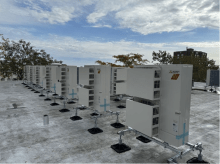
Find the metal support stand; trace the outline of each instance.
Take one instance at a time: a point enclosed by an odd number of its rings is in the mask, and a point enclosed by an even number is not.
[[[99,116],[100,115],[97,110],[93,110],[95,111],[89,115],[93,116]]]
[[[206,87],[208,86],[204,86],[204,91],[207,92],[207,91]]]
[[[82,105],[81,107],[77,107],[81,110],[83,110],[87,109],[87,107]]]
[[[38,91],[40,88],[40,86],[39,85],[35,85],[36,88],[34,93],[41,93]]]
[[[181,158],[185,155],[189,153],[190,151],[199,150],[200,152],[198,156],[199,157],[195,157],[187,161],[187,163],[193,163],[191,162],[198,163],[208,163],[204,161],[203,162],[201,151],[202,153],[203,148],[201,143],[198,143],[194,145],[190,143],[188,143],[184,144],[190,147],[190,148],[183,152],[171,146],[167,143],[166,142],[162,142],[154,138],[148,136],[140,132],[135,130],[130,127],[128,127],[128,129],[120,131],[118,132],[119,136],[120,134],[119,143],[111,146],[112,149],[119,153],[121,153],[130,150],[130,148],[122,142],[121,136],[124,135],[125,132],[132,131],[136,134],[140,135],[162,146],[165,148],[167,148],[176,153],[177,153],[176,155],[166,161],[169,163],[177,163],[177,159]]]
[[[199,150],[199,152],[198,157],[194,157],[186,162],[189,163],[209,163],[205,161],[202,159],[203,154],[202,156],[202,150],[204,150],[203,146],[202,148],[202,143],[198,143],[194,145],[190,143],[187,143],[185,144],[191,148],[185,151],[185,152],[187,152],[182,154],[184,155],[188,152],[190,151],[194,151],[195,148],[195,150]]]
[[[216,86],[214,86],[215,90],[214,89],[213,93],[217,93]]]
[[[75,109],[76,111],[75,112],[75,116],[70,117],[71,120],[73,121],[82,120],[82,118],[77,115],[77,110],[80,108],[76,107]]]
[[[25,79],[22,80],[24,81],[20,84],[27,85],[25,83]]]
[[[128,146],[126,144],[122,143],[122,138],[121,138],[125,131],[120,131],[120,133],[118,131],[119,136],[120,134],[119,142],[118,144],[111,145],[111,148],[117,152],[118,153],[122,153],[130,150],[132,149]]]
[[[51,96],[58,96],[58,94],[56,94],[56,90],[55,93]]]
[[[59,110],[61,113],[67,112],[71,111],[68,109],[67,110],[65,105],[66,103],[66,98],[64,98],[65,100],[63,101],[64,107],[63,109]]]
[[[127,108],[125,106],[120,103],[120,105],[116,107],[119,108],[121,109],[122,108]],[[120,95],[119,100],[122,101],[123,97],[123,95]]]
[[[62,96],[61,95],[59,99],[61,100],[65,100],[66,98]]]
[[[116,102],[121,100],[117,97],[112,101],[116,101]]]
[[[23,81],[23,85],[27,85],[27,80],[25,78]]]
[[[41,90],[41,95],[40,93],[39,97],[45,97],[44,93],[43,95],[43,90]]]
[[[54,97],[54,102],[50,104],[52,106],[56,106],[60,104],[56,103],[56,97],[54,95],[53,99]]]
[[[97,119],[102,115],[99,114],[98,116],[94,116],[91,118],[95,119],[95,126],[92,128],[87,130],[92,134],[96,134],[101,133],[104,131],[102,130],[101,129],[97,127]]]
[[[74,104],[77,103],[73,101],[73,99],[69,99],[71,100],[67,101],[67,104]],[[78,99],[74,99],[76,100],[78,101]]]
[[[33,90],[30,91],[35,91],[34,87],[35,89],[35,84],[32,83],[31,85],[31,89]]]
[[[110,115],[115,114],[117,118],[116,117],[116,122],[114,123],[110,125],[115,128],[119,128],[126,127],[124,125],[119,122],[119,117],[120,111],[114,112],[110,110],[109,110],[105,112],[112,114]]]
[[[47,90],[46,94],[47,92],[47,98],[43,100],[46,101],[51,101],[51,100],[48,96],[49,92]]]
[[[26,86],[24,87],[29,87],[30,83],[30,82],[27,81]]]

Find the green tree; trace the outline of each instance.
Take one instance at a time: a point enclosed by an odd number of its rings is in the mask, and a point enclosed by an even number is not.
[[[23,67],[26,65],[48,65],[54,62],[58,62],[62,63],[62,61],[53,60],[53,58],[43,50],[33,49],[33,47],[30,42],[26,42],[22,39],[17,42],[6,39],[2,36],[2,42],[0,42],[0,74],[3,78],[8,77],[9,77],[13,74],[17,75],[17,79],[23,79],[24,72],[23,71]]]
[[[146,60],[148,59],[143,59],[141,58],[145,55],[141,55],[137,53],[138,54],[130,53],[131,54],[123,55],[114,55],[113,58],[116,58],[115,63],[120,62],[124,64],[122,66],[120,65],[112,64],[114,63],[105,62],[98,60],[94,63],[97,63],[101,65],[109,65],[113,67],[131,67],[132,69],[134,65],[142,65],[150,61]]]
[[[161,64],[171,64],[173,59],[173,58],[170,53],[168,53],[165,51],[158,50],[160,51],[157,53],[153,51],[152,56],[153,61],[157,61]]]

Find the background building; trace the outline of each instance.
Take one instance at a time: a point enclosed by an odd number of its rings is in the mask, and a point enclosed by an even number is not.
[[[196,56],[203,57],[201,56],[207,57],[207,53],[200,51],[194,51],[194,49],[186,47],[186,51],[176,51],[174,52],[174,56],[173,57],[177,56],[176,57],[178,58],[182,56],[190,56],[192,53]]]

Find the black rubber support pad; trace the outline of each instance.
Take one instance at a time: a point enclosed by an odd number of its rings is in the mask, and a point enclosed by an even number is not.
[[[115,99],[112,101],[121,101],[119,99]]]
[[[126,108],[126,107],[122,105],[118,105],[120,106],[117,106],[117,108]]]
[[[49,105],[54,106],[60,105],[57,103],[52,103]]]
[[[114,123],[110,125],[115,128],[120,128],[125,127],[123,124],[119,123]]]
[[[39,95],[39,97],[45,97],[45,95],[41,95],[43,94]]]
[[[33,89],[29,87],[28,89]]]
[[[78,116],[74,116],[69,118],[73,121],[82,120],[82,118]]]
[[[69,102],[66,103],[68,104],[73,104],[77,103],[73,101],[69,101]]]
[[[58,111],[60,111],[62,113],[71,111],[67,109],[62,109]]]
[[[58,96],[58,94],[54,94],[51,96]]]
[[[46,99],[43,100],[45,101],[51,101],[51,99],[50,98],[46,98]]]
[[[79,107],[80,110],[84,110],[88,108],[85,107]]]
[[[64,98],[59,98],[60,100],[64,100]]]
[[[93,113],[89,115],[93,116],[98,116],[100,114],[95,113]]]
[[[39,91],[35,91],[34,93],[41,93]]]
[[[185,163],[210,163],[205,161],[204,160],[200,161],[199,161],[197,157],[194,157],[192,158]]]
[[[96,134],[101,133],[104,131],[99,128],[92,128],[87,130],[92,134]]]
[[[30,87],[26,85],[25,87]]]
[[[32,89],[31,91],[37,91],[33,89]]]
[[[152,141],[142,136],[138,136],[137,138],[136,136],[136,139],[144,143],[148,143]]]
[[[131,148],[123,143],[121,144],[110,145],[112,146],[110,147],[118,153],[121,153],[131,150]]]

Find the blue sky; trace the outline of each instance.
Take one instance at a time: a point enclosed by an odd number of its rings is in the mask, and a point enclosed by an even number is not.
[[[113,55],[133,53],[143,54],[145,59],[152,61],[152,51],[158,52],[159,50],[166,51],[173,55],[174,51],[186,50],[186,47],[193,48],[198,51],[203,51],[208,53],[208,57],[215,60],[219,65],[219,0],[135,0],[61,0],[1,0],[0,7],[0,34],[3,34],[5,38],[16,41],[20,39],[31,42],[31,45],[38,49],[44,49],[49,54],[56,59],[61,60],[66,64],[81,66],[89,64],[95,64],[96,59],[108,62],[114,62]]]

